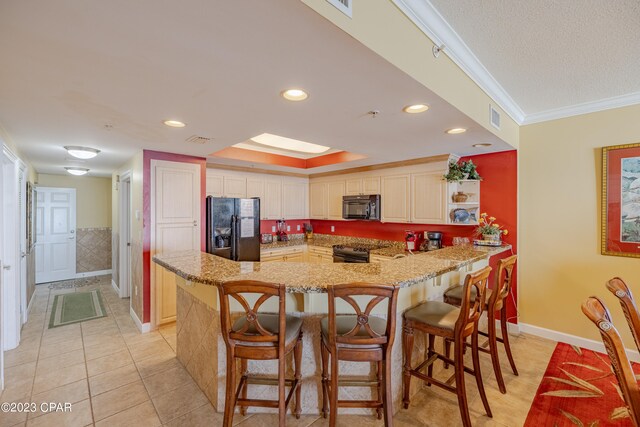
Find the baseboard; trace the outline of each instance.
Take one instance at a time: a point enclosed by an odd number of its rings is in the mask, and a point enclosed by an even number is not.
[[[601,341],[592,340],[536,326],[528,324],[520,323],[519,328],[521,332],[556,341],[578,346],[587,349],[604,353],[606,352],[604,345]],[[634,362],[640,362],[640,353],[636,350],[626,349],[626,352],[629,359]]]
[[[510,335],[514,335],[516,336],[520,334],[521,332],[520,324],[513,323],[509,322],[507,322],[507,330]],[[500,324],[500,320],[496,319],[495,321],[496,323],[496,327],[499,331],[501,326]]]
[[[131,306],[130,309],[130,314],[141,333],[146,333],[151,331],[151,323],[142,323],[135,312]]]
[[[88,272],[76,273],[76,278],[81,278],[97,276],[106,275],[111,275],[112,273],[112,269],[107,269],[109,270],[103,270]]]
[[[118,286],[116,284],[114,280],[112,278],[111,283],[112,287],[119,296],[120,291]]]

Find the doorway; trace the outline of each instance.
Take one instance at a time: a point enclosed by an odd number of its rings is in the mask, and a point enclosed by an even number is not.
[[[130,297],[131,281],[131,206],[131,173],[128,171],[120,176],[119,211],[119,232],[120,236],[119,243],[119,287],[119,294],[120,298],[125,298]]]
[[[2,264],[2,323],[3,343],[2,350],[9,350],[18,346],[20,339],[21,318],[20,259],[19,255],[20,247],[20,231],[18,183],[18,158],[4,147],[2,157]]]
[[[38,187],[36,201],[36,243],[35,247],[36,267],[36,284],[72,279],[76,279],[76,189],[70,188]]]

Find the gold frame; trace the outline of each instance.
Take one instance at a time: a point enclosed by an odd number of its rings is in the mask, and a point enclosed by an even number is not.
[[[640,253],[618,252],[607,250],[607,240],[608,214],[607,209],[608,193],[607,191],[608,177],[607,173],[608,169],[608,155],[609,151],[631,148],[640,148],[640,143],[634,143],[632,144],[624,144],[612,146],[602,147],[602,171],[601,206],[601,254],[603,255],[627,257],[636,258],[640,258]]]

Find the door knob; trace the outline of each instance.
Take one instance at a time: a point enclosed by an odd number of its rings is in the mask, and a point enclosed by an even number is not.
[[[196,227],[198,224],[197,220],[194,220],[193,222],[193,226]]]
[[[70,240],[73,240],[74,238],[74,236],[69,237]]]

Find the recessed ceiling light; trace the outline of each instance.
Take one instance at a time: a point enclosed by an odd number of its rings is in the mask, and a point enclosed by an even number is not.
[[[64,147],[71,156],[81,159],[90,159],[96,156],[101,151],[99,150],[87,147],[75,146],[66,146]]]
[[[404,112],[412,114],[426,112],[429,108],[430,107],[424,104],[416,104],[414,105],[410,105],[403,108]]]
[[[467,131],[467,129],[463,128],[453,128],[446,131],[447,134],[459,134],[463,133]]]
[[[481,148],[493,146],[492,145],[491,143],[478,143],[476,144],[471,145],[476,148]]]
[[[169,127],[181,128],[186,126],[187,125],[183,122],[176,120],[166,120],[162,122]]]
[[[89,171],[89,169],[85,168],[69,167],[65,167],[66,171],[71,174],[74,175],[78,176],[87,174]]]
[[[252,138],[250,140],[256,143],[282,149],[306,153],[318,154],[329,150],[330,147],[315,144],[266,133],[262,134]]]
[[[300,101],[304,100],[308,98],[308,94],[303,90],[299,89],[289,89],[282,92],[281,96],[288,100],[293,101]]]

